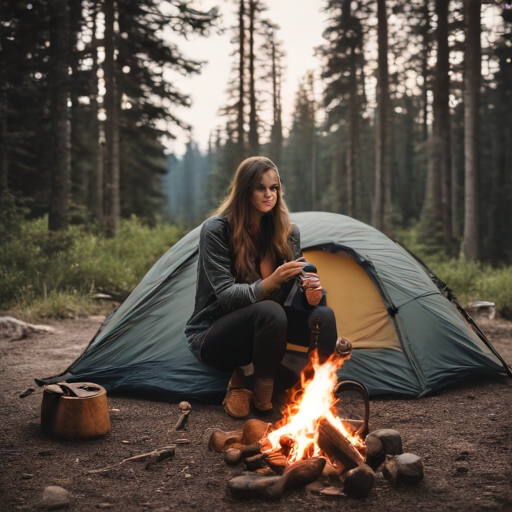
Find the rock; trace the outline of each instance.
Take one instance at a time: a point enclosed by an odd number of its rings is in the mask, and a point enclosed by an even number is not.
[[[374,484],[375,478],[374,472],[370,466],[364,463],[353,469],[348,472],[345,479],[343,490],[346,495],[352,498],[362,499],[367,497]]]
[[[29,324],[11,317],[0,317],[0,339],[3,338],[9,339],[13,341],[25,338],[32,333],[55,333],[55,329],[49,326]]]
[[[403,453],[403,449],[402,440],[400,433],[396,430],[392,429],[379,429],[369,434],[366,439],[370,438],[375,436],[381,441],[384,453],[387,455],[399,455]]]
[[[367,449],[366,456],[366,464],[375,471],[376,471],[385,460],[385,454],[383,445],[381,439],[375,434],[372,433],[367,436],[365,440],[365,444]]]
[[[398,456],[393,460],[389,458],[386,462],[383,469],[383,474],[386,479],[392,482],[410,484],[416,484],[423,480],[424,475],[422,458],[414,454],[406,453]]]
[[[22,476],[22,478],[27,480],[32,478],[36,475],[34,474],[23,473]]]
[[[59,508],[66,507],[70,504],[70,493],[65,489],[61,487],[57,486],[49,486],[44,489],[42,499],[42,506],[47,509],[54,510]]]

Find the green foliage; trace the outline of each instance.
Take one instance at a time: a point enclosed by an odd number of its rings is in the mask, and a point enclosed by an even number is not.
[[[63,303],[69,295],[84,295],[96,289],[123,296],[129,294],[155,262],[184,234],[177,226],[161,223],[150,229],[135,217],[121,222],[119,236],[113,239],[91,234],[82,226],[71,226],[68,232],[47,232],[47,218],[23,222],[18,236],[4,242],[0,254],[0,308],[13,307],[17,304],[25,307],[36,306],[43,297],[54,303],[55,307],[50,309],[59,317],[63,310],[59,304]]]
[[[109,314],[115,303],[102,301],[94,301],[90,298],[77,292],[66,292],[51,290],[46,296],[38,297],[26,297],[19,303],[9,310],[9,315],[13,316],[24,321],[32,322],[36,322],[40,319],[64,319],[75,318],[97,314]]]
[[[416,227],[405,230],[395,232],[395,239],[408,250],[418,257],[444,282],[451,288],[462,305],[478,300],[494,302],[496,304],[497,314],[504,318],[512,319],[512,266],[507,266],[496,268],[479,261],[467,260],[463,257],[454,258],[449,256],[446,248],[430,243],[428,239],[421,238],[420,230]]]

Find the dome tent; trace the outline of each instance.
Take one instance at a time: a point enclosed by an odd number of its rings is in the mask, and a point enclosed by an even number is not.
[[[339,379],[356,381],[365,385],[371,395],[394,393],[412,396],[422,396],[474,375],[496,375],[511,371],[482,334],[471,328],[471,319],[460,314],[455,305],[443,295],[424,266],[404,249],[380,232],[366,224],[342,215],[320,212],[303,212],[290,215],[301,231],[301,246],[306,259],[317,266],[322,285],[327,291],[327,304],[335,311],[339,334],[350,338],[354,347],[352,358],[339,370]],[[60,376],[38,380],[39,384],[64,380],[72,382],[87,381],[103,385],[106,389],[146,395],[169,401],[177,401],[184,398],[217,402],[224,396],[229,375],[217,371],[197,360],[188,349],[184,329],[194,307],[199,231],[199,226],[173,246],[150,270],[128,298],[102,326],[81,356]],[[308,349],[290,344],[288,354],[300,354]]]

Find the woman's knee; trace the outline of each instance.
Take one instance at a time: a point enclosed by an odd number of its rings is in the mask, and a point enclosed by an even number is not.
[[[310,329],[314,323],[319,317],[321,322],[321,326],[336,327],[336,320],[335,315],[333,311],[330,307],[326,306],[317,306],[312,312],[309,317],[309,323]]]
[[[287,318],[283,307],[279,304],[270,300],[264,300],[253,305],[255,313],[255,325],[263,326],[274,329],[281,330],[287,330]]]

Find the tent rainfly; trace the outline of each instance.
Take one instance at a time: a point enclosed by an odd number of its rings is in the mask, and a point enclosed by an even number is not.
[[[372,396],[390,393],[420,397],[437,391],[448,385],[476,375],[510,374],[510,369],[445,286],[418,260],[396,243],[374,228],[346,216],[320,212],[292,213],[292,221],[300,227],[302,248],[306,259],[317,266],[322,285],[327,291],[327,303],[335,312],[339,334],[348,337],[354,345],[353,356],[339,371],[339,379],[356,381],[365,385]],[[128,298],[100,329],[83,353],[62,375],[37,381],[39,384],[64,380],[71,382],[86,381],[98,383],[107,389],[148,396],[168,401],[178,401],[185,398],[217,403],[224,396],[229,375],[219,372],[200,362],[189,351],[184,334],[185,325],[192,313],[194,305],[199,232],[198,226],[162,256]],[[299,355],[307,349],[289,344],[288,356]]]

